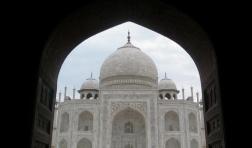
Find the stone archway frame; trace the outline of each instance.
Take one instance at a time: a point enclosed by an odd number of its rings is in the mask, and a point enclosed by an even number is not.
[[[218,109],[221,117],[222,118],[219,80],[218,75],[218,70],[214,48],[208,36],[204,30],[198,23],[182,12],[172,7],[165,5],[162,2],[153,2],[153,4],[147,3],[138,3],[134,4],[134,7],[127,7],[125,10],[125,5],[121,4],[115,4],[114,2],[98,3],[86,5],[70,14],[60,21],[58,26],[56,26],[52,33],[48,38],[48,42],[46,43],[41,57],[38,78],[38,90],[41,81],[46,82],[53,92],[55,97],[57,85],[57,78],[62,64],[67,56],[79,43],[96,34],[109,28],[120,24],[129,21],[136,23],[159,33],[169,38],[177,43],[187,51],[194,61],[199,71],[201,82],[203,92],[208,89],[208,84],[212,82],[216,83],[217,94],[220,104]],[[51,113],[43,113],[47,116],[52,116],[53,112]],[[40,136],[35,133],[33,137],[37,137]],[[113,10],[109,9],[103,9],[109,7],[113,8]],[[36,112],[40,112],[38,108],[35,108]],[[205,120],[209,120],[206,117]]]

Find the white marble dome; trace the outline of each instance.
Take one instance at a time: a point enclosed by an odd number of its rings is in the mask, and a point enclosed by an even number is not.
[[[82,85],[80,89],[81,90],[94,90],[92,89],[97,90],[99,89],[99,85],[97,80],[93,78],[90,78],[86,79],[86,80]]]
[[[128,41],[125,45],[119,48],[111,55],[106,59],[102,65],[100,72],[100,85],[117,85],[129,84],[134,87],[133,85],[144,85],[148,87],[153,87],[157,86],[157,78],[158,74],[156,66],[152,59],[138,48],[134,46]]]
[[[161,80],[160,81],[158,86],[159,90],[176,90],[177,91],[176,85],[175,84],[171,79],[165,78]]]

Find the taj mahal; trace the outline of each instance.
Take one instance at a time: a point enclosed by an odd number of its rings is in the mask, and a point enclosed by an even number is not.
[[[173,80],[169,79],[166,75],[159,82],[157,68],[152,59],[139,48],[134,46],[131,42],[129,32],[126,44],[116,50],[102,64],[100,71],[99,80],[92,77],[85,80],[78,91],[80,98],[76,98],[74,93],[72,97],[67,96],[66,89],[62,101],[57,102],[55,110],[51,148],[56,148],[205,148],[205,133],[202,102],[200,100],[198,94],[194,95],[192,86],[191,89],[191,96],[185,98],[183,89],[179,91],[176,86]],[[181,91],[182,98],[177,97]],[[58,98],[61,99],[61,93]]]

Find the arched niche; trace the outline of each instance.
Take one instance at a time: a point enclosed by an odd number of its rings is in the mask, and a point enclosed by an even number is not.
[[[92,131],[93,129],[93,117],[92,113],[89,112],[89,111],[85,111],[81,113],[80,114],[78,118],[78,130],[81,131]]]
[[[159,98],[162,99],[163,99],[163,95],[161,94],[159,94]]]
[[[112,136],[111,147],[114,148],[124,148],[129,146],[132,148],[146,148],[147,146],[146,133],[146,128],[144,116],[142,114],[135,110],[130,108],[126,108],[115,115],[112,122]]]
[[[177,94],[173,94],[173,98],[176,99],[177,99]]]
[[[67,132],[69,128],[69,114],[66,112],[64,112],[61,116],[60,128],[60,132]]]
[[[126,148],[133,148],[133,145],[131,144],[127,144],[123,147]]]
[[[93,97],[91,93],[88,93],[86,99],[91,99]]]
[[[181,148],[180,142],[176,139],[174,138],[170,138],[170,139],[166,141],[165,146],[165,148]]]
[[[177,113],[173,111],[170,111],[166,113],[164,117],[165,121],[165,130],[168,131],[178,131],[180,130],[179,125],[179,117]]]
[[[95,94],[94,99],[97,99],[98,98],[98,94]]]
[[[170,100],[171,99],[171,95],[168,93],[166,93],[165,96],[165,98]]]
[[[197,127],[197,119],[194,113],[190,113],[188,116],[189,124],[189,131],[192,132],[197,133],[198,132]]]
[[[67,143],[65,139],[62,139],[59,144],[59,148],[67,148]]]
[[[92,142],[86,138],[82,138],[82,139],[78,141],[77,146],[77,148],[92,148]]]
[[[190,143],[190,148],[199,148],[199,145],[197,141],[198,140],[192,139]]]
[[[80,99],[84,99],[85,95],[86,94],[81,94],[80,97]]]

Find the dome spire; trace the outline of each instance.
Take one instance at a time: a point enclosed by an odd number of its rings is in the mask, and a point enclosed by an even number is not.
[[[165,71],[165,77],[162,79],[168,80],[170,78],[167,78],[167,73]]]
[[[87,80],[94,80],[92,72],[91,71],[90,78],[87,78]]]
[[[182,90],[182,99],[185,100],[185,91],[183,87]]]
[[[127,40],[128,38],[128,43],[130,43],[130,33],[128,29],[128,33]]]

